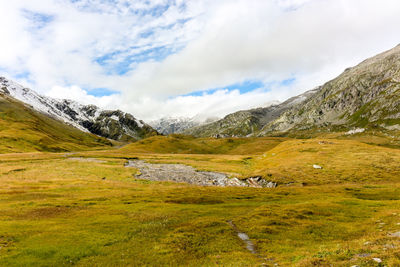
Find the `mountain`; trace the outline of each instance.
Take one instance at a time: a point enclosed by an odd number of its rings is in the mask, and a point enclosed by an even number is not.
[[[392,129],[399,128],[400,118],[400,44],[393,49],[377,55],[362,62],[354,67],[346,69],[343,73],[336,78],[326,83],[311,97],[299,105],[294,106],[283,113],[276,119],[264,126],[258,135],[264,135],[274,132],[283,132],[305,130],[316,128],[328,130],[332,131],[345,129],[360,128],[371,128]]]
[[[318,91],[319,87],[315,89],[308,91],[298,96],[291,98],[280,104],[276,104],[266,107],[252,109],[239,111],[228,115],[217,121],[196,127],[191,128],[184,131],[185,134],[203,137],[212,136],[216,137],[247,136],[259,131],[268,123],[277,118],[284,112],[292,107],[301,103]]]
[[[364,61],[354,67],[346,69],[341,75],[319,87],[296,97],[292,98],[281,104],[269,107],[236,112],[216,122],[186,130],[185,133],[197,136],[241,136],[254,135],[261,136],[311,130],[316,129],[320,131],[338,131],[369,128],[390,129],[400,129],[400,44],[394,48]]]
[[[18,100],[10,96],[4,87],[0,89],[0,153],[28,152],[39,151],[60,152],[65,151],[92,150],[98,147],[102,148],[109,147],[113,144],[108,140],[89,133],[84,132],[61,121],[37,111]]]
[[[151,126],[160,133],[164,135],[166,135],[176,133],[182,133],[187,129],[191,128],[212,122],[217,120],[219,118],[208,118],[205,120],[195,117],[191,118],[187,117],[167,117],[156,120],[149,122],[150,127]]]
[[[0,77],[0,91],[7,95],[19,100],[30,106],[34,109],[53,118],[60,120],[82,131],[88,132],[111,139],[121,141],[136,140],[153,135],[158,133],[153,128],[142,121],[137,119],[130,114],[117,110],[103,110],[94,105],[83,105],[71,100],[61,100],[55,99],[41,95],[30,89],[24,87],[14,82],[3,77]]]

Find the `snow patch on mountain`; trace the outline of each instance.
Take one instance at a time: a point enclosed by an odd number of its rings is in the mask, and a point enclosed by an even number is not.
[[[191,118],[187,117],[166,117],[156,120],[149,122],[152,127],[160,133],[166,135],[176,133],[182,133],[187,129],[205,124],[218,120],[219,118],[217,117],[202,119],[198,116],[196,116]]]
[[[129,136],[136,139],[139,139],[150,133],[155,132],[151,127],[142,121],[135,118],[130,114],[117,110],[116,111],[104,110],[94,105],[83,105],[75,101],[63,99],[56,99],[44,96],[11,80],[0,76],[0,92],[10,96],[30,106],[35,110],[62,121],[85,132],[89,132],[112,139],[118,140],[125,136]]]

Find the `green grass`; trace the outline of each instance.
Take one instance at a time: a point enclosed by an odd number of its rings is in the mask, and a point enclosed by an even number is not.
[[[35,111],[25,106],[20,102],[6,97],[0,96],[0,153],[26,152],[37,151],[45,151],[52,152],[69,151],[93,149],[97,147],[109,147],[113,144],[106,139],[90,134],[85,133],[77,129]]]
[[[189,137],[173,136],[169,137],[155,137],[117,149],[80,152],[74,154],[56,153],[25,153],[0,155],[0,266],[254,266],[279,264],[279,266],[379,266],[371,258],[382,258],[384,266],[400,266],[400,239],[388,235],[400,230],[400,181],[399,168],[400,150],[363,143],[357,140],[264,138],[240,139],[196,139]],[[167,182],[153,182],[132,178],[139,170],[123,167],[127,159],[136,157],[153,162],[182,163],[204,170],[222,171],[240,176],[261,175],[281,183],[279,187],[272,189],[203,187]],[[257,254],[250,253],[229,224],[230,220],[254,242]],[[321,164],[322,170],[314,170],[311,164]],[[290,181],[294,183],[289,186],[283,186]]]
[[[286,139],[287,138],[262,137],[264,138],[197,138],[196,137],[174,134],[167,136],[154,136],[128,145],[119,150],[119,152],[126,153],[157,153],[180,154],[229,154],[233,155],[250,154],[260,154],[274,147]]]

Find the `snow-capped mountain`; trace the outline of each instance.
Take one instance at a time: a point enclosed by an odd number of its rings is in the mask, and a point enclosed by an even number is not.
[[[111,139],[118,140],[140,139],[158,133],[147,124],[128,113],[123,112],[119,110],[104,110],[94,105],[83,105],[77,102],[70,100],[61,100],[48,97],[41,95],[36,92],[4,77],[0,77],[0,92],[8,95],[28,105],[38,111],[54,118],[62,121],[83,131],[88,132]]]
[[[165,117],[158,120],[156,120],[149,122],[149,126],[150,125],[156,130],[160,133],[166,135],[176,133],[181,133],[190,128],[198,126],[218,120],[220,118],[207,118],[206,120],[195,117],[191,118],[187,117]]]

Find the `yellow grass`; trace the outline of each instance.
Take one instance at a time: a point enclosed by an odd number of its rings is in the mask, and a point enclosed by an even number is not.
[[[294,139],[259,139],[239,140],[199,139],[188,138],[184,142],[200,145],[195,152],[208,150],[208,154],[193,154],[184,149],[186,154],[177,154],[183,142],[158,139],[147,144],[149,149],[145,151],[146,144],[135,144],[114,150],[68,153],[0,154],[0,266],[228,266],[273,266],[276,262],[281,266],[378,266],[371,258],[379,257],[385,266],[400,266],[400,239],[389,235],[400,230],[400,199],[399,150],[361,143],[355,140],[319,139],[298,140]],[[134,157],[154,162],[183,163],[204,170],[222,171],[242,177],[260,175],[281,185],[274,189],[202,187],[168,182],[153,182],[135,179],[136,169],[123,167],[126,160]],[[250,253],[229,224],[229,220],[233,221],[239,230],[247,233],[255,245],[257,254]],[[313,169],[312,164],[322,165],[322,170]],[[163,143],[164,147],[158,151],[157,146]]]

